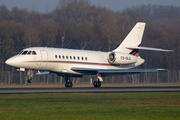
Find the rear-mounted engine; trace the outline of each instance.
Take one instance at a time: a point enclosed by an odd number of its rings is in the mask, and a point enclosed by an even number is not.
[[[127,64],[136,63],[137,61],[137,57],[129,54],[121,53],[118,52],[114,53],[116,52],[112,52],[109,54],[108,61],[112,64]]]

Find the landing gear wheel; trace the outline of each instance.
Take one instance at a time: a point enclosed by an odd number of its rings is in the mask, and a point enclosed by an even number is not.
[[[32,83],[32,78],[29,78],[27,81],[27,83]]]
[[[69,87],[69,85],[67,81],[65,84],[65,87]]]
[[[65,87],[72,87],[73,86],[72,82],[66,82],[65,85]]]
[[[30,79],[26,81],[29,83],[32,83],[31,79]]]
[[[73,85],[71,81],[70,80],[69,75],[65,75],[67,76],[63,76],[65,80],[65,87],[67,88],[68,87],[72,87]]]
[[[99,80],[97,84],[98,86],[99,88],[101,86],[101,82]]]
[[[93,87],[100,87],[101,86],[101,82],[99,81],[94,81],[93,85],[95,86]]]
[[[97,81],[94,81],[93,84],[95,88],[97,85]]]
[[[69,82],[69,87],[72,87],[73,86],[72,82]]]

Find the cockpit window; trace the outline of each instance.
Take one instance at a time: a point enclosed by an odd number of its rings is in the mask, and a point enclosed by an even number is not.
[[[26,55],[28,51],[24,51],[23,50],[22,55]]]
[[[31,51],[30,51],[26,54],[29,55],[33,52]]]
[[[20,55],[23,51],[20,51],[18,54]]]
[[[35,51],[34,52],[33,50],[32,55],[37,55]]]
[[[21,51],[17,54],[22,55],[37,55],[36,51]]]

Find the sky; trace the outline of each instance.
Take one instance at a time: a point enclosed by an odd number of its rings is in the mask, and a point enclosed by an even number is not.
[[[167,5],[180,6],[180,0],[89,0],[91,4],[96,6],[101,5],[103,7],[105,7],[111,10],[116,11],[120,10],[120,11],[124,10],[124,9],[132,6],[136,6],[142,4],[146,4],[144,5],[150,4],[163,5]],[[36,10],[42,13],[50,12],[55,9],[59,2],[59,0],[0,0],[0,5],[6,5],[9,10],[11,10],[12,7],[25,8],[26,8],[30,11],[31,10]]]

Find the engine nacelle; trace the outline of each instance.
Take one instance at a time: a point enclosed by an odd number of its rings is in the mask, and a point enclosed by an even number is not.
[[[137,61],[137,57],[129,54],[121,53],[118,52],[114,53],[116,52],[111,52],[109,55],[108,61],[112,64],[127,64],[136,63]]]

